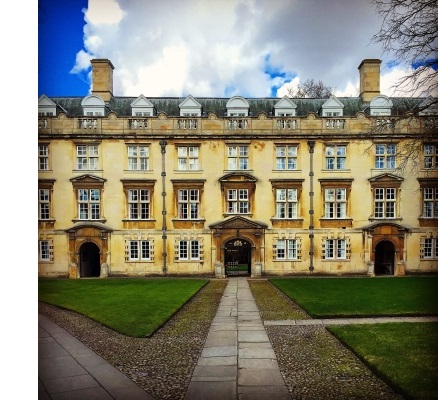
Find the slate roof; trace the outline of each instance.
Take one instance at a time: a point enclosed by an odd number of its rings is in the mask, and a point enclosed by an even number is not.
[[[146,97],[154,106],[157,113],[164,112],[170,117],[175,116],[180,116],[179,104],[184,101],[187,97]],[[83,116],[83,109],[81,105],[83,97],[49,97],[53,102],[57,104],[59,113],[64,111],[68,117]],[[262,112],[266,113],[269,116],[274,116],[274,107],[282,98],[245,98],[249,105],[249,116],[256,117]],[[201,98],[194,97],[202,106],[202,115],[206,117],[210,113],[215,113],[218,117],[222,117],[226,116],[226,105],[230,98]],[[106,105],[106,113],[114,112],[119,117],[132,117],[131,103],[139,97],[114,97]],[[322,105],[329,99],[290,98],[297,105],[296,112],[296,116],[300,117],[304,117],[312,112],[319,115]],[[363,111],[369,114],[369,103],[363,103],[360,97],[336,97],[344,105],[343,116],[354,116],[359,112]],[[400,115],[420,105],[426,98],[397,98],[388,98],[393,102],[392,115]]]

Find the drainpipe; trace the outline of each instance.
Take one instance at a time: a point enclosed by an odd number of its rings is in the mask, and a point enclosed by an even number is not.
[[[310,247],[309,255],[310,257],[310,262],[309,269],[310,273],[314,273],[314,264],[313,266],[314,258],[314,204],[313,199],[314,195],[314,191],[313,187],[314,179],[313,157],[314,151],[315,141],[308,141],[309,150],[310,154],[310,170],[309,174],[310,178],[310,189],[309,193],[310,205],[309,213],[310,219],[309,229]]]
[[[166,177],[165,166],[165,157],[167,141],[163,140],[159,142],[161,147],[162,161],[162,170],[161,174],[162,178],[162,216],[163,214],[162,229],[163,250],[162,254],[163,260],[163,274],[166,275],[167,273],[167,265],[166,260],[167,256],[166,245],[167,236],[166,234],[167,230],[166,221],[166,217],[167,213],[166,208],[166,190],[165,181]]]

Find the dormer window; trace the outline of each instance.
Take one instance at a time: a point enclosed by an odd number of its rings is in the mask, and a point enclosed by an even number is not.
[[[297,105],[286,96],[284,96],[274,107],[274,115],[277,116],[296,116],[296,111]]]
[[[227,103],[226,107],[227,111],[227,116],[248,116],[249,114],[249,105],[247,101],[242,97],[241,97],[235,96],[237,97],[232,97]]]
[[[105,114],[105,103],[102,98],[96,95],[91,95],[86,97],[82,100],[81,105],[83,109],[83,115],[86,116],[104,116]]]
[[[387,116],[391,115],[391,109],[393,105],[391,100],[387,97],[383,95],[379,95],[372,99],[370,103],[370,115],[373,116]]]
[[[131,112],[132,116],[154,116],[154,107],[152,103],[143,95],[141,95],[131,103]]]
[[[419,110],[420,108],[419,114],[422,115],[434,115],[434,116],[438,115],[438,99],[433,97],[429,96],[419,105]]]
[[[343,116],[343,110],[344,106],[335,96],[331,96],[322,106],[322,116]]]
[[[56,116],[56,104],[50,99],[47,96],[43,95],[39,98],[38,103],[38,115],[41,116]]]
[[[190,95],[183,101],[183,102],[179,104],[180,112],[180,116],[197,116],[195,117],[201,116],[202,112],[202,106],[199,102],[195,101],[197,100]]]

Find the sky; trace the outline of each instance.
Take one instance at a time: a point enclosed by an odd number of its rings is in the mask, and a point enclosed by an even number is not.
[[[190,95],[197,97],[282,97],[299,82],[314,79],[332,88],[336,96],[358,96],[359,78],[358,66],[364,58],[381,58],[381,94],[394,96],[391,85],[407,71],[391,63],[391,56],[382,54],[381,45],[370,42],[372,36],[378,32],[382,22],[369,0],[70,0],[39,0],[38,21],[38,95],[57,96],[86,96],[91,92],[90,60],[94,58],[109,59],[114,66],[114,92],[115,96],[182,97]]]

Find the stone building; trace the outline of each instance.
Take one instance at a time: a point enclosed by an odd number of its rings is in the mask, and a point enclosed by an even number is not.
[[[380,94],[380,59],[366,59],[359,65],[360,93],[358,97],[331,97],[326,99],[256,98],[203,98],[190,95],[184,98],[120,97],[113,95],[113,64],[107,59],[93,59],[92,64],[92,93],[84,97],[56,97],[40,96],[38,106],[38,277],[82,277],[183,275],[224,277],[237,274],[290,276],[303,274],[358,275],[399,275],[438,272],[438,136],[418,146],[418,166],[398,171],[399,153],[436,119],[436,110],[425,111],[406,122],[397,118],[427,102],[427,98],[391,98]]]

